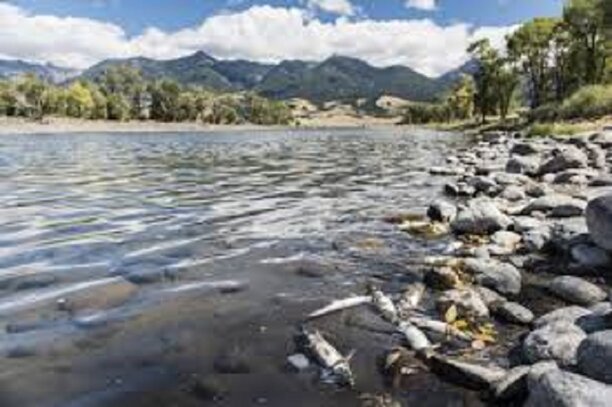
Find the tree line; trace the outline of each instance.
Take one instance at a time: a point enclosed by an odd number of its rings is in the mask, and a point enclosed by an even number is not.
[[[32,119],[41,119],[47,116],[57,116],[83,119],[124,121],[131,120],[151,120],[163,122],[197,121],[212,124],[237,124],[245,122],[264,125],[289,124],[292,119],[291,111],[285,103],[271,100],[249,93],[219,94],[199,87],[183,86],[173,80],[165,79],[152,81],[144,79],[137,69],[127,66],[116,66],[110,68],[93,80],[77,80],[63,86],[54,85],[34,75],[29,74],[22,77],[0,81],[0,115],[26,117]]]
[[[561,18],[536,18],[524,24],[506,38],[506,49],[503,53],[496,49],[485,39],[472,43],[468,49],[476,65],[473,75],[463,78],[440,103],[410,106],[407,110],[405,122],[420,123],[469,119],[476,114],[484,124],[488,115],[495,115],[505,120],[514,106],[524,107],[529,110],[527,117],[531,120],[549,120],[597,117],[612,113],[612,6],[612,0],[567,0]]]

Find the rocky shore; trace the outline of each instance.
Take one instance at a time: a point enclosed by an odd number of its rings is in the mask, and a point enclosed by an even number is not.
[[[317,331],[320,319],[349,308],[368,307],[375,311],[396,340],[377,368],[391,383],[389,394],[365,397],[370,405],[393,406],[402,405],[395,395],[402,378],[423,371],[433,372],[443,379],[481,392],[482,400],[492,405],[502,404],[536,406],[606,406],[612,404],[612,307],[610,303],[610,289],[612,262],[612,130],[592,134],[527,140],[519,134],[497,132],[483,134],[473,145],[447,158],[447,165],[428,169],[431,176],[455,177],[445,187],[446,199],[433,202],[425,215],[399,215],[388,218],[400,229],[415,236],[438,241],[445,246],[440,254],[419,260],[406,267],[419,269],[421,280],[407,284],[400,290],[384,290],[375,284],[355,297],[338,300],[312,314],[303,324],[295,349],[287,361],[296,370],[319,369],[324,379],[345,385],[360,381],[350,375],[350,358],[346,349],[338,350]]]

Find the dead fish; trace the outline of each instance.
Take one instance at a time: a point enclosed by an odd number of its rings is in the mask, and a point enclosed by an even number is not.
[[[358,306],[369,303],[372,303],[372,296],[356,296],[340,300],[336,300],[332,302],[328,305],[309,314],[308,319],[318,318],[322,316],[326,315],[346,309]]]
[[[347,385],[352,387],[354,384],[354,377],[349,364],[350,360],[354,354],[354,352],[345,357],[322,336],[319,331],[309,332],[303,328],[303,335],[306,341],[306,345],[311,354],[324,369],[324,376],[327,376],[339,385]]]
[[[398,319],[398,311],[390,297],[386,295],[381,291],[376,289],[372,291],[372,303],[381,314],[384,318],[390,322],[395,323]]]
[[[421,317],[413,317],[408,320],[418,327],[422,329],[444,335],[450,335],[464,341],[470,341],[473,339],[471,335],[460,330],[445,322]]]
[[[406,290],[402,294],[400,299],[398,302],[397,307],[398,311],[401,316],[406,316],[413,310],[417,308],[423,297],[425,290],[424,284],[420,283],[415,283],[408,286]]]
[[[428,358],[428,362],[433,371],[439,375],[443,376],[450,380],[469,388],[478,389],[488,389],[494,384],[503,379],[507,374],[506,370],[498,366],[484,366],[458,361],[437,354],[433,354]]]
[[[431,344],[426,335],[418,328],[414,325],[408,322],[404,321],[398,325],[398,330],[404,337],[409,346],[414,350],[418,352],[419,351],[430,348]]]

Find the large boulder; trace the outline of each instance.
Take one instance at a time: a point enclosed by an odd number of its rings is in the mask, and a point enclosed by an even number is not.
[[[580,375],[564,371],[557,368],[549,368],[542,372],[530,372],[527,379],[529,392],[529,396],[525,405],[527,407],[547,407],[551,406],[560,407],[605,407],[609,406],[612,399],[612,387]]]
[[[467,207],[461,208],[457,216],[451,225],[453,233],[460,234],[485,235],[495,233],[496,231],[506,229],[512,223],[511,219],[500,211],[492,200],[487,198],[478,198],[470,201]]]
[[[564,321],[574,323],[581,318],[588,315],[592,314],[592,311],[586,308],[578,306],[569,306],[567,307],[559,308],[541,316],[534,321],[534,327],[542,327],[548,324],[558,321]]]
[[[568,169],[577,168],[585,168],[588,164],[588,157],[582,150],[574,146],[565,146],[565,147],[554,149],[549,156],[538,169],[538,173],[541,175],[549,173],[557,173]]]
[[[577,351],[580,344],[587,336],[581,329],[572,323],[565,321],[557,321],[546,325],[531,332],[525,339],[523,343],[523,352],[526,359],[532,363],[547,360],[553,360],[563,366],[571,366],[576,364],[577,355]]]
[[[581,344],[578,350],[578,367],[582,373],[597,380],[612,384],[612,330],[606,330],[591,334]]]
[[[612,251],[612,194],[608,194],[597,198],[589,202],[586,209],[586,219],[589,232],[592,239],[598,246],[608,251]]]
[[[604,300],[607,298],[607,293],[597,286],[581,278],[573,276],[562,276],[554,278],[549,284],[548,287],[554,294],[567,301],[573,303],[586,306],[595,304]]]

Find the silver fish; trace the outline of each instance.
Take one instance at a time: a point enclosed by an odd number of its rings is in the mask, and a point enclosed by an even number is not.
[[[316,318],[346,309],[358,306],[365,304],[372,303],[372,296],[356,296],[340,300],[336,300],[332,302],[328,305],[309,314],[308,319]]]
[[[398,325],[398,330],[404,337],[406,341],[411,348],[416,351],[422,351],[420,350],[431,348],[431,343],[423,332],[418,328],[412,324],[408,322],[404,321]]]
[[[324,369],[324,374],[332,378],[337,384],[342,385],[354,386],[354,377],[351,369],[349,363],[354,353],[352,352],[346,358],[318,332],[320,331],[309,332],[304,329],[303,334],[306,340],[306,344],[311,354]]]
[[[467,333],[463,332],[449,324],[445,322],[421,317],[412,317],[408,320],[418,327],[422,329],[426,330],[440,334],[453,336],[461,340],[466,341],[470,341],[473,339],[471,335]]]
[[[398,319],[398,311],[391,298],[386,295],[380,290],[373,290],[372,295],[372,300],[373,304],[383,317],[390,322],[395,323]]]

